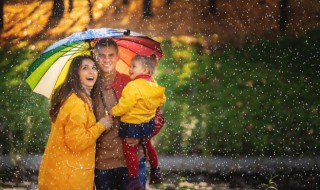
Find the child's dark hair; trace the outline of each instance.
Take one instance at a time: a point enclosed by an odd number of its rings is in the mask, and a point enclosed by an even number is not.
[[[131,60],[134,61],[140,61],[143,65],[144,67],[148,68],[150,76],[151,75],[153,75],[155,71],[155,69],[157,65],[158,59],[156,55],[154,54],[153,54],[149,56],[141,55],[137,55]]]

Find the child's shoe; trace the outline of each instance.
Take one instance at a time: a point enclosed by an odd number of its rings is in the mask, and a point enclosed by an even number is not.
[[[163,180],[160,168],[159,167],[157,168],[151,168],[150,176],[150,180],[149,184],[158,184],[162,182]]]
[[[141,183],[139,179],[139,177],[132,177],[128,179],[128,182],[126,186],[126,190],[144,190],[144,188]]]

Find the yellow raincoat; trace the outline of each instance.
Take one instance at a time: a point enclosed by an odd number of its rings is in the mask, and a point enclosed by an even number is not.
[[[164,104],[166,100],[165,93],[164,94],[165,88],[160,86],[154,81],[150,81],[139,78],[141,79],[136,79],[130,82],[125,86],[118,104],[112,108],[112,115],[121,117],[121,122],[136,124],[146,123],[150,121],[151,119],[155,117],[156,109]]]
[[[80,190],[93,189],[95,161],[95,154],[96,140],[105,129],[104,125],[100,122],[96,123],[96,120],[92,110],[88,105],[75,94],[71,94],[70,96],[61,107],[55,123],[53,123],[40,168],[38,182],[38,186],[39,190],[49,190],[53,189],[66,190],[73,190],[78,189]]]

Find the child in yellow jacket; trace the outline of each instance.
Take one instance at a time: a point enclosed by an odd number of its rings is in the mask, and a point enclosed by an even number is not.
[[[141,139],[146,146],[146,151],[151,166],[150,183],[151,184],[161,183],[162,179],[158,161],[157,153],[151,143],[150,137],[154,127],[154,120],[156,109],[164,104],[166,100],[164,87],[160,86],[151,78],[156,66],[156,56],[154,55],[150,56],[138,55],[132,59],[129,74],[132,81],[125,86],[118,104],[113,107],[110,114],[114,116],[121,116],[120,122],[121,121],[119,132],[119,136],[123,138],[123,148],[126,158],[129,176],[129,180],[127,185],[127,189],[135,189],[135,187],[142,188],[141,184],[138,177],[138,169],[137,146],[130,146],[125,140],[125,138],[132,138]]]

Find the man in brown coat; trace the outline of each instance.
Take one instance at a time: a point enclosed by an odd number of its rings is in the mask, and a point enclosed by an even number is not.
[[[94,89],[94,110],[97,121],[106,114],[105,110],[111,110],[111,108],[117,104],[123,89],[130,80],[129,76],[120,73],[116,71],[116,64],[119,59],[117,43],[111,39],[102,39],[95,44],[95,57],[98,62],[100,71],[99,83],[100,88]],[[97,142],[95,173],[95,184],[97,190],[117,189],[118,190],[125,189],[128,177],[128,173],[125,156],[124,155],[122,145],[122,139],[119,137],[118,132],[120,124],[120,120],[116,117],[114,120],[113,128],[109,132],[103,133]],[[139,170],[139,178],[144,187],[146,183],[146,171],[145,160],[142,147],[139,147],[138,154],[140,159]],[[134,139],[129,139],[129,144],[138,144],[139,142]]]

